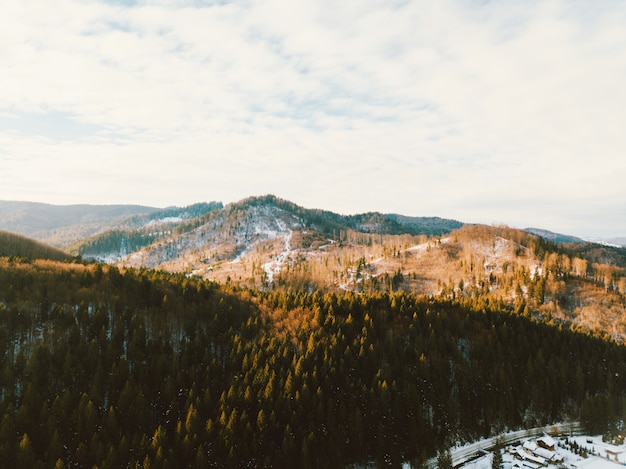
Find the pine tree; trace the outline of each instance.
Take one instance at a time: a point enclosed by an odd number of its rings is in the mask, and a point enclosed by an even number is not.
[[[501,450],[503,445],[501,437],[497,437],[495,443],[493,450],[492,463],[492,469],[501,469],[502,464],[503,462]]]
[[[451,454],[449,450],[447,450],[443,452],[440,452],[437,458],[437,469],[452,469],[453,467]]]
[[[31,441],[27,433],[25,433],[20,441],[17,456],[18,467],[28,468],[32,468],[35,463],[35,456]]]

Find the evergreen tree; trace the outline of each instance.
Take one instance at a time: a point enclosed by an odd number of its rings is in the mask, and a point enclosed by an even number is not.
[[[453,467],[453,463],[451,454],[449,450],[445,450],[447,451],[440,452],[438,455],[437,460],[437,469],[452,469]]]
[[[503,462],[502,454],[501,451],[503,446],[502,441],[500,437],[496,438],[494,447],[492,451],[492,469],[501,469]]]

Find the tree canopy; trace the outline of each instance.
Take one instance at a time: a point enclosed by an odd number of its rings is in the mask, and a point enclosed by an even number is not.
[[[614,342],[533,320],[496,302],[422,297],[400,291],[368,294],[245,290],[152,270],[122,270],[108,266],[0,259],[0,459],[9,467],[318,467],[340,467],[373,461],[397,467],[407,461],[416,465],[444,451],[452,443],[500,433],[503,429],[538,425],[566,419],[580,419],[588,430],[598,432],[621,426],[626,412],[626,348]]]

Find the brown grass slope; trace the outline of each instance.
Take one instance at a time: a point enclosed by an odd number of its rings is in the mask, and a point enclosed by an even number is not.
[[[252,243],[246,251],[230,251],[221,257],[206,256],[201,263],[193,262],[193,256],[164,263],[166,270],[189,272],[219,282],[264,289],[353,291],[363,293],[399,290],[463,301],[504,303],[520,314],[536,316],[553,323],[579,327],[619,340],[626,340],[626,265],[622,252],[600,246],[589,247],[556,245],[526,232],[505,227],[466,226],[443,237],[400,235],[374,235],[350,231],[343,233],[339,240],[327,239],[319,233],[294,226],[272,237]]]

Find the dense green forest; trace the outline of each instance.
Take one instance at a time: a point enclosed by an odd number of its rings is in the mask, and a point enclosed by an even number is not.
[[[605,432],[622,426],[626,412],[626,347],[576,331],[540,323],[487,299],[435,299],[399,292],[368,294],[335,294],[244,290],[174,274],[145,270],[123,270],[97,264],[60,263],[0,258],[0,461],[7,467],[41,468],[308,467],[339,467],[368,462],[397,467],[406,460],[416,467],[454,442],[465,441],[511,429],[578,418],[591,433]]]

